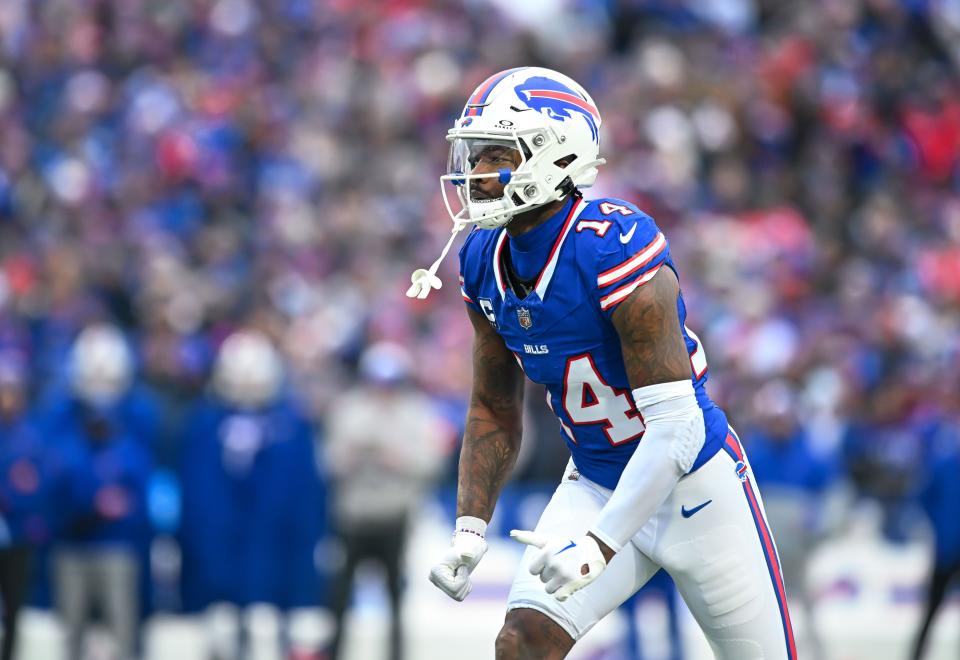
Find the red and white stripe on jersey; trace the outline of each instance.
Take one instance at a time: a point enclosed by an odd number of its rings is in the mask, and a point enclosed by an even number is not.
[[[661,266],[657,266],[631,282],[600,298],[600,304],[601,310],[606,311],[621,302],[633,292],[634,290],[654,277],[659,270]]]
[[[504,243],[507,238],[507,233],[505,229],[501,228],[495,247],[493,255],[493,269],[498,290],[503,298],[506,295],[505,280],[502,269],[501,253]]]
[[[547,261],[536,282],[534,289],[542,301],[545,297],[547,289],[551,281],[557,265],[561,248],[575,222],[587,205],[582,199],[576,199],[571,207],[563,227],[554,243]],[[506,296],[506,281],[501,253],[508,236],[505,228],[501,228],[493,254],[493,269],[497,286],[502,297]]]
[[[545,266],[538,278],[534,288],[541,300],[545,298],[547,288],[555,271],[559,256],[560,250],[568,234],[570,229],[583,211],[588,205],[581,199],[576,199],[573,204],[569,212],[559,236],[552,249]]]
[[[666,246],[666,240],[662,232],[658,232],[657,236],[647,245],[636,254],[622,263],[599,274],[597,283],[599,288],[603,288],[620,282],[647,265],[663,252]]]
[[[473,301],[468,295],[465,290],[464,285],[464,279],[462,275],[460,275],[459,278],[460,289],[463,299],[467,302],[473,303]]]

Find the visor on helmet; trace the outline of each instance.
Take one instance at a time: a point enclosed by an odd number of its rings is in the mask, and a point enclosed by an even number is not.
[[[453,175],[463,175],[470,174],[480,165],[486,165],[486,169],[493,170],[506,169],[511,171],[522,162],[522,155],[515,140],[480,138],[457,138],[452,141],[449,155],[447,173]],[[459,183],[454,178],[453,183]]]
[[[528,176],[516,174],[527,161],[526,152],[518,137],[464,136],[450,136],[451,145],[448,159],[447,174],[441,177],[443,185],[443,196],[449,212],[455,223],[475,223],[480,227],[491,228],[505,224],[516,210],[515,200],[509,198],[513,188]],[[497,179],[504,187],[504,195],[493,198],[471,195],[471,191],[476,191],[476,182],[485,179]],[[453,191],[459,204],[456,211],[452,206]]]

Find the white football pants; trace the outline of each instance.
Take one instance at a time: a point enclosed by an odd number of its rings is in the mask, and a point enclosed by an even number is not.
[[[529,574],[529,565],[537,549],[526,549],[508,598],[508,609],[531,608],[548,615],[576,641],[645,584],[661,566],[671,575],[680,593],[705,634],[717,658],[724,660],[796,660],[797,655],[777,554],[753,475],[736,435],[731,430],[723,449],[692,474],[683,477],[661,508],[614,558],[598,579],[562,603],[546,592],[538,577]],[[571,463],[536,527],[537,531],[576,538],[585,534],[612,492],[577,474]]]

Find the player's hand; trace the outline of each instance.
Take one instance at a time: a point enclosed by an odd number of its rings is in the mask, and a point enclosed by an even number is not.
[[[545,534],[532,531],[514,530],[509,534],[517,541],[540,549],[533,559],[529,569],[531,574],[538,575],[545,586],[546,592],[554,595],[558,601],[564,601],[571,595],[593,582],[606,567],[607,563],[596,540],[586,535],[576,539]]]
[[[456,601],[463,601],[473,588],[470,575],[488,549],[485,539],[486,523],[478,518],[464,516],[458,518],[451,545],[438,563],[432,567],[429,578],[431,582]]]

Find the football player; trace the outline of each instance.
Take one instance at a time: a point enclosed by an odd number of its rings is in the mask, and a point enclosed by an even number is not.
[[[571,455],[568,468],[534,531],[514,530],[510,535],[527,546],[508,598],[508,612],[496,642],[496,658],[563,658],[581,636],[642,586],[661,566],[668,571],[719,659],[796,659],[795,645],[776,550],[747,458],[725,415],[706,394],[707,362],[698,336],[685,325],[686,311],[668,241],[651,218],[630,202],[616,199],[585,200],[581,194],[598,176],[600,115],[590,95],[571,78],[546,68],[524,67],[493,74],[474,91],[448,135],[451,160],[442,182],[455,233],[468,224],[476,225],[460,251],[462,295],[475,331],[472,392],[459,466],[457,516],[452,543],[429,574],[433,584],[460,602],[471,590],[470,575],[486,551],[485,531],[500,492],[514,464],[520,443],[523,376],[543,385]],[[443,254],[429,270],[416,271],[408,295],[422,298],[441,284],[435,273]]]

